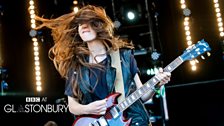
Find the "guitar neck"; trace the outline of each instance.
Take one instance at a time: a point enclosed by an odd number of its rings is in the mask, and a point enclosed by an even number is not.
[[[119,110],[119,112],[122,112],[130,106],[136,101],[142,97],[142,96],[148,92],[153,89],[156,84],[159,83],[159,79],[155,76],[153,77],[145,83],[142,87],[138,89],[126,98],[125,99],[125,100],[118,104],[117,107]],[[165,70],[163,71],[167,72],[171,72],[184,62],[180,56],[178,57],[163,69]]]

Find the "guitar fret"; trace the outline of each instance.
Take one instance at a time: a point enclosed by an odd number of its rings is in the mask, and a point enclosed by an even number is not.
[[[149,87],[153,87],[156,83],[153,82],[153,78],[151,79],[147,82],[145,82],[149,84],[148,88]]]
[[[128,106],[128,105],[127,101],[125,101],[123,102],[125,107]]]
[[[171,71],[172,70],[171,66],[169,66],[167,67],[168,71]]]
[[[154,84],[153,85],[157,84],[160,80],[160,79],[155,76],[154,75],[153,80]]]
[[[136,99],[134,95],[130,95],[130,96],[134,102],[135,98]]]
[[[143,94],[142,93],[141,90],[138,90],[139,95]]]
[[[148,83],[144,85],[147,87],[147,91],[149,91],[150,90],[152,86]]]
[[[151,87],[149,83],[146,84],[146,85],[148,88]]]
[[[129,97],[127,98],[128,104],[131,104],[132,102],[131,98]]]
[[[135,91],[133,94],[136,100],[138,97],[138,96]]]
[[[127,99],[127,103],[130,104],[131,104],[131,101],[129,97]]]
[[[124,107],[123,103],[118,104],[117,106],[119,110],[123,110],[124,108]]]
[[[147,91],[147,87],[143,86],[142,85],[142,89],[145,94]]]

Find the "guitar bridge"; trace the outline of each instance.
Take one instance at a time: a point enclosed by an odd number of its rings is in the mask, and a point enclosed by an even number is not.
[[[93,122],[94,123],[89,123],[89,125],[87,126],[109,126],[105,118],[103,116],[101,117]]]

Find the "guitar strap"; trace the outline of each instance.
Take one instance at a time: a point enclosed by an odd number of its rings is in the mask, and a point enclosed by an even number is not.
[[[122,73],[121,62],[119,50],[118,48],[116,51],[111,50],[113,51],[110,53],[111,57],[111,66],[115,68],[116,68],[116,76],[114,84],[115,82],[115,91],[121,93],[121,94],[118,98],[118,103],[122,102],[125,98],[124,86]]]

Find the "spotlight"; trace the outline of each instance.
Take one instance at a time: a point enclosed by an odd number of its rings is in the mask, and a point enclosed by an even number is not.
[[[158,60],[161,54],[155,51],[153,53],[152,51],[151,58],[154,60]]]
[[[32,29],[31,29],[29,33],[29,34],[31,37],[35,37],[37,35],[37,31]]]
[[[127,18],[130,20],[134,20],[135,18],[136,17],[134,12],[132,11],[128,11],[127,14]]]
[[[141,4],[140,3],[136,3],[128,2],[130,3],[125,3],[122,7],[121,5],[120,11],[121,15],[120,19],[121,18],[120,22],[121,21],[123,20],[122,25],[131,25],[135,24],[140,23],[141,20],[143,16],[142,16],[144,11]]]
[[[191,11],[191,10],[187,8],[186,8],[184,9],[183,10],[183,14],[188,17],[189,15],[190,17]]]
[[[121,25],[121,23],[117,20],[114,21],[114,26],[115,28],[119,28]]]
[[[158,67],[153,67],[155,68],[149,68],[146,70],[146,74],[149,75],[154,75],[158,73],[159,69]]]

